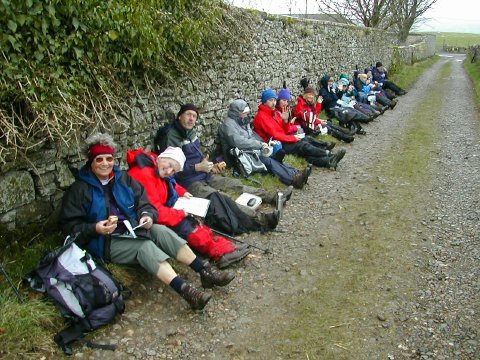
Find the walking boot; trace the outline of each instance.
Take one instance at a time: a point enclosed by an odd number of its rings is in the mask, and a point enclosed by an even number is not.
[[[398,100],[395,99],[391,100],[390,110],[391,109],[393,110],[397,103],[397,101]]]
[[[309,164],[303,171],[299,171],[294,177],[292,184],[294,188],[298,189],[302,189],[307,182],[312,170],[312,164]]]
[[[336,143],[337,142],[329,142],[327,146],[324,148],[327,150],[331,150],[335,147]]]
[[[273,212],[267,213],[260,213],[258,217],[258,220],[261,225],[267,230],[274,230],[280,221],[281,213],[279,210],[274,210]]]
[[[211,298],[211,295],[196,288],[192,285],[188,283],[184,283],[180,290],[180,294],[189,304],[193,310],[202,310],[206,305]]]
[[[338,164],[344,156],[347,150],[341,149],[334,155],[330,158],[330,168],[333,168],[335,171],[336,169]]]
[[[204,268],[200,272],[202,286],[205,288],[211,288],[215,286],[225,286],[231,282],[235,278],[235,274],[231,272],[225,271],[221,271],[213,267],[209,262],[204,262]],[[247,255],[243,256],[244,257]]]
[[[218,259],[215,264],[219,269],[223,269],[226,268],[231,265],[242,260],[250,253],[250,249],[249,249],[247,244],[242,244],[242,246],[238,246],[234,251],[227,253]]]

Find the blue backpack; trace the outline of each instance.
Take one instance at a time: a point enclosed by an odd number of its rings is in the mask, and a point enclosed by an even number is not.
[[[83,339],[85,333],[96,329],[113,321],[116,315],[124,312],[125,307],[124,300],[123,287],[106,268],[94,261],[90,254],[78,247],[74,241],[78,235],[66,238],[64,246],[48,253],[41,260],[39,266],[28,274],[25,279],[34,290],[44,293],[57,305],[65,319],[69,321],[69,326],[60,332],[54,337],[55,341],[68,356],[73,353],[71,346],[75,341],[80,341],[91,347],[114,350],[116,346],[95,344]]]

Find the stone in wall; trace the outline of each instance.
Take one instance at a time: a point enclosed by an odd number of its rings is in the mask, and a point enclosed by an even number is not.
[[[2,214],[25,204],[30,203],[35,200],[35,192],[33,179],[28,171],[12,171],[0,177],[0,214]]]
[[[17,226],[22,225],[41,222],[45,217],[46,214],[50,214],[53,209],[53,204],[49,201],[34,201],[26,205],[19,207],[16,211],[16,217],[15,221]]]

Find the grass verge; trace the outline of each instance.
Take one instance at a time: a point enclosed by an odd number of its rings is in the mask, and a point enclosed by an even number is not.
[[[325,230],[326,235],[336,243],[321,250],[312,249],[308,267],[316,270],[315,282],[309,285],[314,291],[307,296],[299,296],[294,302],[294,309],[290,298],[285,304],[289,319],[280,338],[285,340],[275,349],[289,358],[302,353],[309,359],[320,359],[387,358],[389,349],[396,348],[401,341],[398,330],[402,326],[395,311],[398,302],[412,294],[412,283],[403,275],[416,271],[414,261],[411,255],[415,242],[420,241],[416,229],[429,204],[427,188],[431,178],[430,152],[435,146],[435,141],[439,134],[437,119],[443,96],[430,97],[426,96],[419,108],[408,121],[410,125],[402,139],[395,143],[379,164],[375,164],[371,179],[358,185],[355,198],[347,202],[340,215],[343,221],[336,223],[332,221]],[[446,63],[437,82],[439,91],[445,91],[452,64]],[[384,327],[378,319],[379,314],[387,319]],[[397,341],[386,344],[381,341]],[[305,281],[299,276],[298,281]]]
[[[473,54],[469,53],[464,63],[464,67],[473,83],[473,87],[475,92],[475,101],[478,108],[480,105],[480,59],[473,63],[471,61]]]
[[[426,60],[418,62],[413,65],[405,65],[400,68],[395,74],[392,74],[391,79],[393,81],[402,88],[409,89],[416,80],[420,77],[422,73],[440,59],[440,56],[434,54],[434,56]]]

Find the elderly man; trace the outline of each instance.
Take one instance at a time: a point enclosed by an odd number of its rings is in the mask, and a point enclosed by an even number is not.
[[[191,194],[176,182],[172,175],[182,170],[185,162],[185,156],[179,147],[169,147],[159,155],[141,150],[132,150],[127,152],[127,162],[129,166],[128,172],[131,176],[145,187],[149,200],[159,213],[157,223],[170,227],[181,237],[187,240],[188,244],[202,255],[206,255],[215,261],[217,266],[222,269],[245,258],[250,252],[247,246],[236,247],[230,241],[223,237],[215,235],[210,227],[203,225],[199,225],[197,221],[182,210],[173,209],[174,204],[180,196],[190,198]]]
[[[80,233],[77,239],[77,245],[84,248],[97,257],[120,264],[138,264],[163,282],[169,285],[187,301],[193,309],[203,309],[212,296],[208,293],[201,291],[177,275],[167,260],[171,257],[187,265],[200,274],[203,287],[224,286],[233,280],[235,274],[217,270],[194,254],[185,241],[165,226],[157,225],[158,212],[149,202],[144,187],[114,164],[114,155],[116,146],[110,135],[97,133],[87,139],[87,163],[79,170],[77,179],[66,192],[63,199],[59,221],[61,227],[65,235]],[[139,226],[137,230],[132,229]]]
[[[217,194],[230,191],[241,194],[245,192],[260,196],[263,202],[276,205],[277,210],[269,213],[258,213],[245,206],[240,206],[242,212],[253,218],[262,225],[265,230],[273,230],[277,225],[281,215],[279,209],[284,205],[279,203],[279,197],[277,191],[267,191],[263,189],[244,185],[240,180],[219,175],[225,170],[225,162],[216,163],[210,162],[208,157],[203,154],[200,141],[194,129],[199,115],[198,108],[192,104],[184,104],[180,109],[174,122],[159,129],[155,139],[156,148],[158,152],[164,151],[168,146],[181,147],[186,157],[184,169],[175,175],[176,180],[192,194],[197,197],[208,198],[213,194]],[[287,201],[292,194],[292,188],[288,188],[283,192]]]
[[[225,159],[229,159],[231,148],[237,148],[244,151],[248,151],[257,150],[258,152],[270,146],[259,137],[252,129],[250,124],[252,120],[250,114],[250,109],[245,101],[241,99],[237,99],[230,104],[228,114],[218,131],[218,139],[221,145]],[[308,165],[302,172],[296,169],[280,162],[271,157],[259,155],[260,161],[264,164],[268,171],[278,177],[284,184],[291,185],[299,189],[303,188],[306,183],[311,172],[311,165]]]
[[[293,154],[303,157],[310,163],[316,166],[336,169],[338,162],[342,159],[345,154],[345,150],[339,150],[335,155],[324,146],[326,145],[304,136],[306,134],[290,134],[286,131],[290,129],[288,115],[285,111],[285,118],[280,122],[278,118],[283,116],[283,113],[276,111],[276,106],[277,96],[274,90],[266,89],[262,94],[258,112],[253,123],[255,131],[265,142],[271,138],[281,141],[284,149],[287,154]]]

